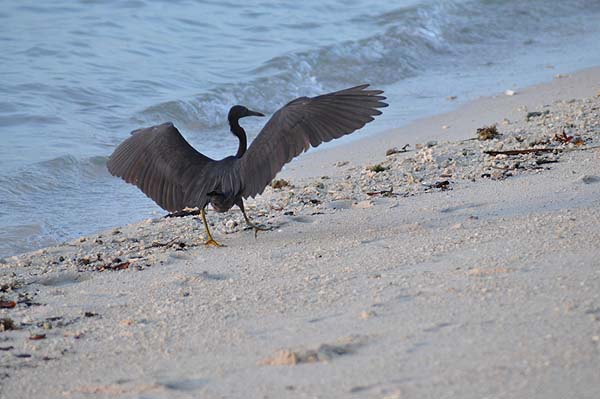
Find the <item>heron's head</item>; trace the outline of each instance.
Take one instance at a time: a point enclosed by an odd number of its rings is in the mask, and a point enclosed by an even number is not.
[[[264,115],[262,113],[250,110],[244,106],[240,105],[234,105],[230,110],[228,116],[228,120],[231,122],[238,119],[249,116],[258,116],[263,117]]]

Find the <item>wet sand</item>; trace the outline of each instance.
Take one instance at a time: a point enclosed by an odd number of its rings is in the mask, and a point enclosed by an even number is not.
[[[264,397],[269,398],[482,398],[595,398],[600,396],[600,122],[600,68],[592,69],[519,91],[513,96],[501,94],[463,105],[454,112],[419,121],[377,137],[307,154],[279,175],[290,185],[268,191],[248,206],[255,220],[274,229],[254,237],[238,211],[219,216],[209,211],[215,238],[228,247],[216,249],[202,246],[204,231],[197,217],[147,220],[0,262],[1,315],[0,334],[0,393],[3,398],[69,397],[170,398]],[[478,128],[495,124],[499,136],[490,140],[475,139]],[[516,151],[525,153],[490,155],[484,151]],[[401,151],[385,156],[393,146]]]

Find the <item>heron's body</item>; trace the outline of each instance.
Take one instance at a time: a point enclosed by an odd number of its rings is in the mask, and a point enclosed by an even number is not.
[[[212,206],[213,209],[218,212],[226,212],[236,205],[241,208],[243,207],[243,201],[241,191],[241,187],[237,192],[224,190],[221,186],[217,186],[212,192],[208,193],[208,201]],[[230,170],[235,167],[236,157],[231,156],[215,162],[217,162],[217,168],[220,170]]]
[[[373,116],[381,114],[377,108],[386,107],[380,90],[366,90],[368,84],[311,98],[302,97],[292,101],[275,113],[248,149],[246,133],[239,123],[240,118],[248,116],[265,116],[240,105],[232,107],[228,116],[231,132],[240,140],[237,154],[220,160],[214,160],[202,154],[188,144],[171,122],[134,131],[130,137],[118,146],[110,158],[107,165],[111,173],[138,187],[164,209],[173,212],[195,207],[201,209],[209,241],[215,244],[206,225],[204,210],[209,203],[217,212],[226,212],[236,204],[240,207],[248,223],[254,227],[245,214],[243,199],[261,194],[285,163],[309,148],[353,132],[373,120]]]

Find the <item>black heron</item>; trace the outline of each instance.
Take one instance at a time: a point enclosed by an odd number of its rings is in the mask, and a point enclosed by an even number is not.
[[[175,212],[188,208],[199,207],[208,238],[205,245],[221,246],[212,237],[206,220],[205,209],[210,202],[217,212],[226,212],[236,204],[241,210],[247,223],[256,230],[263,230],[251,222],[245,212],[243,200],[261,194],[283,166],[304,151],[358,130],[382,113],[377,108],[387,107],[382,90],[368,90],[367,84],[314,97],[300,97],[286,104],[273,115],[248,148],[246,134],[238,119],[249,116],[265,116],[260,113],[239,105],[232,107],[228,115],[230,130],[240,140],[237,154],[216,161],[195,150],[183,137],[172,122],[136,130],[116,148],[107,163],[109,172],[136,186],[165,210]]]

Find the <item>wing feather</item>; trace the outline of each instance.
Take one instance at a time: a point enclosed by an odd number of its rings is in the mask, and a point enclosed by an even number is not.
[[[218,166],[218,162],[211,159],[198,152],[184,139],[176,128],[170,123],[155,126],[134,131],[131,136],[118,146],[109,159],[107,165],[111,174],[121,177],[127,182],[135,185],[164,209],[171,211],[178,211],[186,207],[203,206],[208,202],[206,194],[217,182],[204,182],[198,185],[196,180],[202,180],[203,176],[212,175],[210,171]]]
[[[242,183],[242,194],[244,198],[253,197],[263,192],[265,188],[282,168],[287,163],[311,146],[316,147],[322,143],[347,135],[361,128],[366,124],[374,120],[374,116],[382,114],[378,108],[386,107],[382,90],[367,90],[367,84],[311,98],[301,97],[290,102],[275,113],[257,136],[239,162],[238,172]]]

